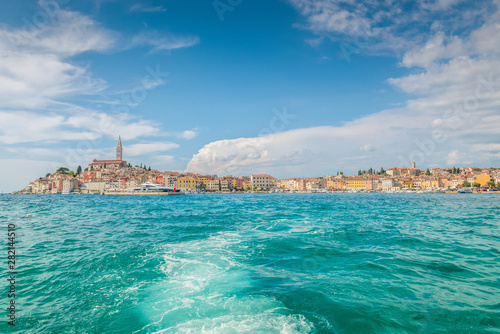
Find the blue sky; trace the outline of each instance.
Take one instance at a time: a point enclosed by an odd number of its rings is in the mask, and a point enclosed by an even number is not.
[[[362,169],[399,166],[415,161],[420,168],[457,165],[500,166],[499,61],[500,27],[498,1],[354,1],[350,0],[212,1],[89,1],[47,0],[3,2],[0,7],[0,190],[9,191],[24,187],[31,180],[64,165],[73,169],[80,165],[85,166],[94,158],[112,158],[118,134],[122,136],[125,148],[124,158],[134,164],[144,163],[156,169],[239,175],[267,172],[277,177],[316,176],[342,171],[349,173]]]

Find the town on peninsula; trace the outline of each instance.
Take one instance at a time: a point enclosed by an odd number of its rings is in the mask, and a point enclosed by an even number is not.
[[[116,149],[116,160],[93,160],[83,171],[80,165],[74,173],[66,167],[61,167],[54,173],[50,173],[32,182],[23,189],[11,194],[130,194],[131,190],[146,184],[167,187],[180,194],[191,193],[268,192],[322,193],[327,192],[477,192],[500,193],[500,168],[454,167],[421,170],[413,163],[411,167],[398,167],[376,170],[372,168],[358,171],[357,175],[346,175],[342,172],[321,177],[278,179],[266,174],[256,174],[248,176],[231,176],[203,175],[186,172],[160,171],[140,164],[133,166],[123,159],[123,145],[119,137]]]

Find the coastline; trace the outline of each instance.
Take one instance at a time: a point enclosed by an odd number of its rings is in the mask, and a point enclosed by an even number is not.
[[[248,192],[217,192],[179,193],[142,193],[120,192],[89,193],[47,193],[43,194],[31,193],[9,193],[4,195],[42,195],[46,196],[59,195],[91,195],[114,196],[168,196],[191,195],[222,195],[220,194],[233,195],[256,194],[258,195],[267,194],[298,194],[302,195],[307,194],[459,194],[464,195],[464,193],[460,193],[455,191],[439,191],[417,192],[413,191],[407,192],[393,192],[387,191],[365,192],[336,191],[338,192]],[[483,192],[467,192],[466,194],[500,194],[500,191],[485,191]]]

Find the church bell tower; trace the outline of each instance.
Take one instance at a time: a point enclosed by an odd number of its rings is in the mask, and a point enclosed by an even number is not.
[[[121,136],[119,136],[118,145],[117,143],[116,152],[116,160],[122,161],[123,159],[123,149],[121,141]]]

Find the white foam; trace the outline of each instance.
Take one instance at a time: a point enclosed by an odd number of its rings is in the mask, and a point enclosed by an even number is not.
[[[230,233],[220,233],[206,239],[174,244],[165,245],[164,264],[160,265],[165,278],[148,293],[154,301],[142,309],[143,314],[148,320],[149,324],[140,331],[163,333],[262,333],[281,333],[285,334],[308,333],[315,327],[302,315],[292,315],[281,302],[270,296],[256,295],[249,295],[244,292],[252,285],[252,273],[243,260],[256,250],[241,241],[245,237],[234,232]]]

